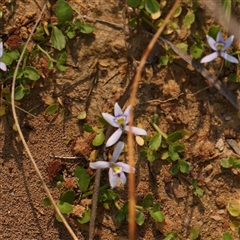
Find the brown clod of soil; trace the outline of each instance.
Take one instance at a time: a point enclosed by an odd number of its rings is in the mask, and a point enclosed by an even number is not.
[[[56,160],[49,162],[48,166],[47,167],[47,173],[48,171],[49,178],[51,181],[60,173],[61,173],[66,166],[66,164],[61,162],[62,161]]]

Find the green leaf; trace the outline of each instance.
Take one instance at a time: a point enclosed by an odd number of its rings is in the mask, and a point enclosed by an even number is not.
[[[80,121],[81,120],[85,119],[87,115],[86,112],[87,111],[83,111],[81,112],[77,115],[77,117]]]
[[[178,153],[175,149],[173,144],[169,145],[169,150],[168,148],[169,155],[172,161],[175,161],[179,159],[180,158]]]
[[[196,187],[194,193],[195,195],[199,196],[203,196],[203,192],[204,193],[202,189],[198,187]]]
[[[240,214],[240,213],[239,209],[235,208],[228,208],[228,210],[231,216],[236,217],[238,217]]]
[[[158,150],[161,144],[162,139],[162,135],[158,133],[156,133],[150,140],[149,147],[150,149],[154,151],[154,150]]]
[[[129,5],[131,7],[138,7],[142,2],[142,0],[127,0],[127,5]]]
[[[45,206],[52,206],[52,204],[49,198],[47,197],[46,196],[43,200],[44,207]]]
[[[214,39],[216,39],[218,32],[221,30],[220,26],[211,26],[208,32],[208,35],[212,37]]]
[[[76,193],[75,195],[75,191],[71,190],[67,190],[69,191],[64,192],[61,197],[60,200],[64,202],[66,202],[72,204],[75,199]]]
[[[102,202],[106,201],[110,202],[118,199],[119,197],[115,192],[109,189],[102,191],[102,194],[100,196],[98,200],[100,201],[98,202]]]
[[[196,179],[192,179],[191,183],[192,181],[192,185],[194,188],[198,187],[198,184]]]
[[[232,235],[230,233],[226,232],[225,234],[224,232],[221,238],[221,240],[233,240]]]
[[[240,82],[240,78],[235,74],[230,74],[228,77],[229,80],[235,82]]]
[[[187,52],[188,48],[188,45],[184,43],[183,43],[176,44],[177,47],[184,52]]]
[[[104,126],[106,127],[110,125],[109,124],[101,115],[99,118],[98,116],[98,122]]]
[[[154,212],[159,211],[160,207],[160,205],[161,204],[158,203],[154,204],[151,210]]]
[[[227,159],[221,159],[220,161],[220,165],[224,168],[228,168],[232,167],[232,163],[231,163],[229,158]]]
[[[145,218],[143,213],[140,211],[136,210],[136,222],[140,227],[144,222]]]
[[[84,131],[88,132],[95,133],[95,132],[92,127],[88,124],[87,123],[83,125],[83,127]]]
[[[175,132],[174,132],[168,135],[167,140],[169,142],[174,142],[178,140],[183,138],[183,136],[182,132],[178,131],[177,131]]]
[[[167,66],[169,61],[169,57],[167,56],[161,56],[159,59],[159,63],[163,66]]]
[[[23,74],[23,69],[20,67],[19,66],[17,73],[17,79],[18,79],[22,78]],[[12,68],[11,68],[9,72],[10,76],[12,76],[13,78],[14,74],[16,68],[14,67]]]
[[[75,31],[74,27],[71,22],[66,22],[65,25],[68,26],[68,27],[65,33],[66,33],[66,35],[70,38],[68,39],[73,39],[75,36]]]
[[[78,185],[79,189],[83,192],[87,190],[89,186],[91,179],[91,178],[88,174],[85,168],[84,170],[84,167],[80,166],[79,166],[75,169],[74,174],[74,175],[77,179],[78,177]]]
[[[202,56],[203,48],[201,44],[193,44],[195,45],[191,46],[190,51],[191,55],[196,59],[200,58]]]
[[[152,205],[153,201],[153,195],[151,193],[147,193],[149,194],[146,194],[143,200],[142,206],[145,210],[146,209]]]
[[[67,214],[73,211],[73,209],[72,205],[66,202],[64,202],[60,200],[57,202],[57,207],[58,207],[61,213],[66,214]]]
[[[169,232],[171,233],[167,233],[166,237],[162,240],[175,240],[178,236],[178,234],[174,232]]]
[[[128,214],[129,208],[129,201],[126,201],[124,204],[122,209],[125,214]]]
[[[199,233],[200,231],[198,227],[194,227],[191,229],[190,236],[190,240],[195,240],[199,237]]]
[[[66,21],[70,21],[72,18],[72,9],[71,7],[66,1],[62,0],[58,0],[58,2],[56,6],[56,15],[58,19],[59,23],[65,23]]]
[[[30,93],[30,89],[28,88],[24,88],[23,85],[19,85],[19,86],[15,88],[14,97],[15,100],[21,100],[25,95]]]
[[[63,72],[66,70],[66,66],[62,65],[57,63],[56,65],[59,70]]]
[[[174,165],[171,169],[170,171],[172,175],[176,175],[179,171],[179,165]]]
[[[38,74],[37,70],[32,67],[28,66],[26,66],[24,70],[24,75],[25,77],[30,79],[31,80],[35,81],[39,79],[40,77],[39,72]]]
[[[52,43],[54,48],[60,51],[64,48],[65,48],[66,42],[65,38],[62,32],[55,26],[52,27],[51,38],[51,43]]]
[[[195,20],[195,15],[193,11],[191,10],[189,10],[185,17],[183,23],[184,21],[184,26],[188,29],[190,28],[192,24]]]
[[[96,135],[92,142],[93,146],[98,146],[102,145],[105,139],[105,136],[103,132],[100,132],[100,133]]]
[[[53,62],[52,61],[48,61],[48,67],[50,70],[53,69]]]
[[[91,209],[88,208],[85,213],[83,217],[81,218],[77,218],[77,221],[82,224],[84,224],[90,221],[91,215]]]
[[[49,106],[47,108],[45,112],[46,115],[50,115],[56,113],[57,112],[59,108],[59,104],[55,103],[53,104],[52,104]]]
[[[203,42],[202,38],[198,35],[197,34],[193,34],[193,36],[198,44],[204,43]]]
[[[79,19],[76,19],[74,22],[80,32],[87,34],[92,33],[94,31],[94,27],[92,25],[88,23],[81,23]]]
[[[190,166],[186,161],[179,159],[178,162],[179,167],[181,172],[183,173],[187,173],[190,172]]]
[[[162,222],[164,219],[164,213],[161,211],[154,211],[150,210],[150,214],[153,219],[154,219],[158,222]]]
[[[182,11],[182,8],[180,4],[176,9],[173,15],[174,19],[175,18],[179,17]]]
[[[64,64],[66,62],[67,58],[67,54],[64,50],[64,52],[60,53],[57,58],[57,63],[60,64]]]
[[[160,10],[160,6],[159,3],[155,0],[145,0],[145,7],[146,11],[150,14],[153,14],[159,11]]]
[[[114,217],[115,221],[119,223],[123,221],[125,219],[125,215],[123,211],[121,209],[117,211]]]

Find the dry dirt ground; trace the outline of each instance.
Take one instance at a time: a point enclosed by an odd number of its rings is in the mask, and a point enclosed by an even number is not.
[[[192,173],[173,177],[169,172],[170,165],[157,160],[151,165],[157,180],[152,179],[145,159],[136,158],[136,193],[137,203],[141,202],[147,191],[152,192],[156,201],[160,202],[162,210],[165,214],[165,224],[157,224],[148,215],[143,226],[137,228],[137,239],[163,239],[166,232],[175,231],[187,238],[192,227],[196,226],[200,228],[200,239],[219,239],[223,232],[230,231],[229,224],[233,220],[225,209],[229,199],[239,199],[240,180],[238,171],[225,170],[220,167],[220,159],[234,153],[225,140],[233,139],[239,142],[239,122],[236,109],[216,90],[212,88],[205,89],[207,85],[203,77],[178,57],[170,65],[156,69],[148,64],[144,70],[138,91],[135,112],[135,123],[140,122],[151,136],[154,132],[148,120],[155,112],[160,115],[159,125],[164,132],[169,133],[181,129],[187,129],[191,136],[185,141],[186,151],[184,157],[192,166]],[[72,152],[66,142],[83,134],[83,123],[74,116],[81,111],[87,109],[87,117],[85,121],[93,125],[97,123],[97,118],[102,112],[109,111],[124,92],[131,77],[126,76],[126,66],[131,66],[132,59],[138,61],[151,38],[135,31],[126,36],[123,30],[110,24],[94,22],[94,34],[86,35],[80,34],[74,39],[67,42],[68,59],[66,72],[62,73],[57,72],[48,76],[53,81],[39,80],[30,93],[21,102],[21,108],[28,110],[35,108],[33,117],[18,110],[19,121],[30,149],[42,174],[56,200],[60,197],[54,183],[50,180],[46,170],[48,163],[53,160],[49,155],[72,156]],[[46,195],[17,134],[13,129],[13,120],[10,108],[1,119],[0,147],[1,151],[0,164],[0,200],[1,212],[0,239],[39,240],[45,239],[58,240],[67,240],[71,238],[61,223],[57,222],[51,209],[43,206],[43,199]],[[1,7],[5,7],[4,17],[1,21],[1,33],[7,33],[16,27],[21,29],[22,19],[36,18],[43,3],[42,1],[10,1],[0,0]],[[76,0],[71,2],[78,10],[91,17],[119,24],[124,22],[123,13],[124,5],[122,1],[108,1],[98,0],[92,1]],[[113,219],[114,211],[107,211],[99,204],[96,223],[96,239],[127,239],[127,223],[116,223]],[[58,114],[46,117],[44,99],[49,96],[56,96],[57,93],[65,109],[65,119]],[[167,37],[175,43],[187,42],[192,32],[205,37],[194,22],[190,32],[182,27],[181,34]],[[207,28],[215,22],[201,6],[196,13],[197,19]],[[192,176],[196,177],[204,192],[202,197],[195,196],[188,181]],[[88,224],[80,226],[71,224],[79,239],[88,239]],[[87,95],[92,83],[97,62],[99,71],[99,79],[88,100]],[[71,170],[83,160],[62,160]],[[121,199],[126,200],[127,186],[115,189]],[[154,52],[151,61],[165,53],[161,45]],[[239,86],[234,83],[225,83],[235,94]],[[169,1],[163,16],[166,15],[173,1]],[[44,17],[47,18],[51,8],[50,3]],[[220,138],[222,142],[220,151],[216,145]],[[221,79],[230,74],[228,70],[221,75]],[[234,239],[238,239],[236,232],[232,232]],[[21,35],[22,42],[26,41],[25,35]],[[140,151],[140,146],[135,148]]]

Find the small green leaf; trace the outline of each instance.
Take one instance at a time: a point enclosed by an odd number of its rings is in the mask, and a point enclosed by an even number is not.
[[[83,125],[83,127],[84,131],[88,132],[95,133],[95,132],[92,127],[88,124],[87,123]]]
[[[188,48],[188,45],[184,43],[183,43],[176,44],[177,47],[184,52],[187,52]]]
[[[107,202],[109,202],[117,200],[119,197],[115,192],[109,189],[102,191],[102,193],[99,198],[99,202],[109,201]]]
[[[6,112],[6,107],[3,103],[1,106],[0,104],[0,116],[3,116]]]
[[[198,187],[198,184],[196,179],[192,179],[191,183],[192,181],[192,185],[194,188]]]
[[[57,202],[57,207],[58,207],[61,213],[66,214],[67,214],[73,211],[73,209],[72,205],[66,202],[64,202],[60,200]]]
[[[190,166],[186,161],[179,159],[178,162],[179,167],[181,172],[183,173],[187,173],[190,172]]]
[[[136,210],[136,222],[140,227],[144,222],[145,218],[143,213],[140,211]]]
[[[91,215],[91,209],[88,208],[85,213],[83,217],[81,218],[77,218],[77,221],[82,224],[84,224],[90,221]]]
[[[154,212],[159,211],[160,207],[160,204],[159,203],[155,203],[152,208],[151,210]]]
[[[66,42],[65,38],[62,32],[55,26],[52,27],[51,38],[51,43],[52,43],[54,48],[60,51],[64,48],[65,48]]]
[[[151,193],[147,193],[149,194],[146,194],[143,200],[142,206],[145,210],[146,209],[152,205],[153,201],[153,197]]]
[[[184,26],[188,29],[190,28],[192,24],[195,20],[195,15],[193,11],[191,10],[189,10],[185,17],[183,23],[184,21]]]
[[[203,192],[204,193],[202,189],[198,187],[196,187],[194,193],[195,195],[199,196],[203,196]]]
[[[162,139],[162,135],[158,133],[154,135],[151,139],[149,144],[149,148],[154,151],[154,150],[158,150],[161,144]]]
[[[175,150],[174,145],[170,144],[172,145],[169,145],[169,150],[168,148],[169,155],[172,161],[175,161],[179,159],[179,155],[177,151]]]
[[[220,165],[224,168],[228,168],[232,167],[232,163],[230,162],[229,158],[227,159],[221,159],[220,161]]]
[[[25,77],[30,79],[31,80],[35,81],[39,79],[40,77],[39,72],[38,74],[37,70],[30,66],[26,66],[24,70],[24,75]]]
[[[83,111],[81,112],[77,115],[77,117],[80,121],[81,120],[85,119],[87,115],[86,112],[87,111]]]
[[[199,233],[200,231],[198,227],[194,227],[191,229],[190,236],[190,240],[195,240],[199,237]]]
[[[161,56],[159,60],[160,64],[163,66],[167,66],[169,61],[169,57],[167,56]]]
[[[47,197],[46,196],[43,200],[44,207],[45,206],[52,206],[52,204],[49,198]]]
[[[218,32],[221,30],[220,26],[211,26],[208,32],[208,35],[212,37],[214,39],[216,39]]]
[[[92,142],[93,146],[98,146],[102,145],[105,139],[105,136],[103,132],[100,132],[100,133],[96,135]]]
[[[75,195],[75,191],[71,190],[67,190],[69,191],[64,192],[61,197],[60,200],[64,202],[66,202],[72,204],[75,199],[76,193]]]
[[[232,235],[230,233],[226,232],[225,234],[224,232],[221,238],[221,240],[233,240]]]
[[[164,213],[161,211],[154,211],[150,210],[150,214],[153,219],[154,219],[158,222],[162,222],[164,219]]]
[[[235,74],[230,74],[228,77],[229,80],[235,82],[240,82],[240,78]]]
[[[195,45],[191,46],[190,51],[191,55],[196,59],[200,58],[202,56],[203,48],[201,44],[193,44]]]
[[[115,221],[119,223],[123,221],[125,219],[125,215],[123,211],[122,210],[118,210],[115,215],[114,217]]]
[[[174,142],[178,140],[183,138],[183,136],[182,132],[178,131],[177,131],[175,132],[174,132],[168,135],[167,140],[169,142]]]
[[[53,62],[51,61],[48,62],[48,67],[50,70],[53,69]]]
[[[58,0],[58,2],[56,6],[56,15],[58,19],[59,23],[65,23],[66,21],[70,21],[72,18],[72,9],[71,7],[66,1],[62,0]]]
[[[131,7],[138,7],[142,2],[142,0],[127,0],[127,5],[129,5]]]
[[[91,24],[87,23],[81,23],[79,19],[75,20],[74,22],[80,32],[87,34],[92,33],[94,30],[94,28]]]
[[[56,113],[57,112],[59,108],[59,104],[55,103],[53,104],[52,104],[49,106],[48,107],[45,112],[46,115],[50,115]]]
[[[98,122],[104,126],[106,127],[110,124],[101,116],[99,117],[98,118]]]
[[[155,0],[145,0],[145,8],[148,13],[151,14],[157,13],[160,9],[160,7],[159,3]]]
[[[73,39],[75,36],[75,31],[74,27],[71,22],[66,22],[65,25],[68,26],[67,30],[66,31],[66,35],[70,38],[68,39]]]
[[[75,169],[74,174],[74,175],[77,179],[78,177],[78,186],[82,192],[86,191],[88,189],[91,179],[91,178],[88,174],[85,168],[84,170],[84,167],[80,166],[79,166]]]
[[[180,4],[176,9],[173,15],[174,19],[175,18],[179,17],[182,11],[182,8]]]
[[[174,165],[171,169],[170,171],[172,175],[176,175],[179,171],[179,165]]]
[[[167,233],[166,237],[162,240],[173,240],[177,239],[178,235],[176,232],[169,232],[171,233]]]
[[[66,66],[62,65],[57,63],[56,65],[59,70],[63,72],[66,70]]]
[[[64,50],[64,52],[60,53],[57,58],[57,63],[60,64],[64,64],[66,62],[67,58],[67,54]]]
[[[23,69],[20,67],[19,66],[17,73],[17,79],[18,79],[22,78],[23,74]],[[12,76],[13,78],[14,74],[16,68],[14,67],[12,68],[11,68],[9,72],[10,76]]]
[[[28,88],[24,88],[23,85],[19,85],[19,86],[15,88],[14,97],[15,100],[21,100],[25,95],[30,93],[30,89]]]

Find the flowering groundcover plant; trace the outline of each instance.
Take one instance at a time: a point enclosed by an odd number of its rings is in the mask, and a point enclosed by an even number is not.
[[[121,162],[117,162],[117,160],[119,157],[121,152],[122,152],[124,145],[124,143],[120,141],[116,144],[116,146],[113,153],[112,158],[110,162],[102,161],[92,162],[90,163],[90,167],[94,169],[98,169],[109,168],[109,180],[111,188],[115,188],[117,185],[118,180],[119,178],[123,185],[124,184],[126,183],[126,177],[124,173],[124,172],[129,173],[130,173],[132,169],[132,172],[135,173],[135,168],[132,167],[128,164]]]
[[[216,42],[211,36],[207,35],[207,40],[209,45],[215,52],[206,56],[203,59],[202,57],[201,63],[204,63],[212,61],[216,58],[220,56],[227,60],[228,61],[234,63],[239,63],[237,59],[234,57],[224,52],[228,47],[230,47],[233,41],[234,37],[233,35],[231,36],[225,41],[223,39],[222,33],[219,31],[216,38]]]
[[[129,122],[131,106],[128,106],[124,113],[122,111],[118,103],[115,103],[114,108],[114,115],[116,116],[113,116],[107,113],[102,113],[102,115],[107,122],[111,125],[118,128],[115,132],[111,135],[106,143],[106,147],[108,147],[114,145],[122,135],[123,131],[130,131],[130,127],[127,125]],[[147,135],[147,132],[143,129],[136,127],[135,128],[133,125],[131,129],[133,134],[138,135]]]

